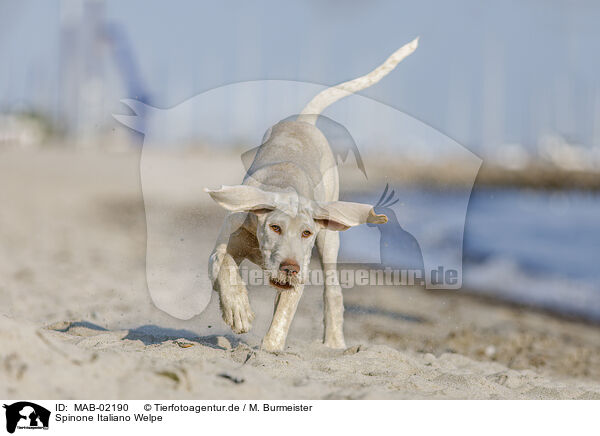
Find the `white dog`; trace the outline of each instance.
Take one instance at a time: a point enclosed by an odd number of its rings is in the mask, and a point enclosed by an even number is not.
[[[316,242],[325,277],[336,277],[334,281],[326,280],[324,295],[324,344],[333,348],[346,348],[343,333],[343,306],[342,291],[337,279],[336,267],[339,245],[339,231],[365,223],[381,224],[387,222],[386,215],[376,215],[371,205],[339,201],[339,183],[336,162],[325,136],[315,125],[318,115],[329,105],[346,96],[375,84],[417,48],[418,38],[398,50],[376,69],[367,75],[322,91],[304,109],[295,121],[278,123],[270,129],[241,185],[225,186],[217,190],[206,190],[217,203],[229,211],[209,262],[209,272],[214,288],[219,294],[223,319],[235,333],[249,332],[254,315],[249,303],[247,290],[239,275],[238,266],[245,258],[261,267],[268,276],[270,284],[277,289],[274,314],[270,327],[262,342],[262,348],[269,351],[279,351],[284,348],[286,337],[302,293],[313,246]]]

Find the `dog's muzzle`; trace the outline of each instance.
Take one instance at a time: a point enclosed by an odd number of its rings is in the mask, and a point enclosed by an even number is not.
[[[300,283],[299,272],[300,274],[300,267],[297,262],[291,259],[286,259],[282,261],[276,274],[271,273],[269,280],[270,284],[277,289],[286,290],[290,290]]]

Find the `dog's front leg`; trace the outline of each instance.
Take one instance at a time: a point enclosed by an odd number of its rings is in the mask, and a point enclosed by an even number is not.
[[[250,330],[254,318],[254,314],[250,306],[246,287],[239,274],[238,263],[234,258],[231,250],[238,251],[237,246],[240,233],[239,229],[245,218],[242,214],[231,214],[226,219],[218,239],[217,244],[209,260],[209,270],[214,290],[219,293],[220,305],[223,319],[235,334],[245,333]],[[243,258],[238,253],[239,261]]]
[[[284,350],[285,343],[291,323],[294,317],[300,299],[303,293],[304,286],[302,285],[290,290],[278,291],[275,301],[274,315],[269,329],[262,342],[262,349],[273,352]]]
[[[222,260],[221,267],[214,285],[215,290],[219,293],[221,311],[223,320],[232,330],[235,334],[247,333],[250,329],[255,316],[249,304],[248,293],[245,285],[240,277],[238,267],[232,256],[226,253]]]
[[[345,348],[345,344],[343,330],[343,314],[344,310],[342,290],[338,280],[337,267],[337,260],[340,243],[339,233],[335,231],[325,230],[321,230],[317,236],[316,244],[320,255],[325,280],[324,299],[324,337],[323,341],[326,346],[333,348],[341,349]]]

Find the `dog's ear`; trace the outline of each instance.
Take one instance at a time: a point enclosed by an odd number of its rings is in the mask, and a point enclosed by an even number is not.
[[[316,202],[313,206],[313,219],[322,226],[330,230],[343,231],[351,227],[366,223],[379,224],[387,223],[388,219],[386,215],[379,215],[374,212],[373,206],[367,204],[339,201],[332,202]]]
[[[238,185],[234,186],[222,186],[220,189],[214,190],[205,189],[212,199],[222,207],[232,212],[247,212],[262,213],[277,209],[281,210],[287,213],[295,214],[298,208],[298,197],[295,191],[292,190],[280,192],[267,191],[256,187],[244,185]]]

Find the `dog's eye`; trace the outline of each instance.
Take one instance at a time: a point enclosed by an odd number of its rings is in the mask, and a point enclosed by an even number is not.
[[[275,233],[280,234],[281,234],[281,227],[277,225],[273,224],[274,225],[270,225],[270,227]]]
[[[302,232],[302,236],[303,238],[307,238],[311,236],[312,234],[312,232],[308,230],[306,230]]]

